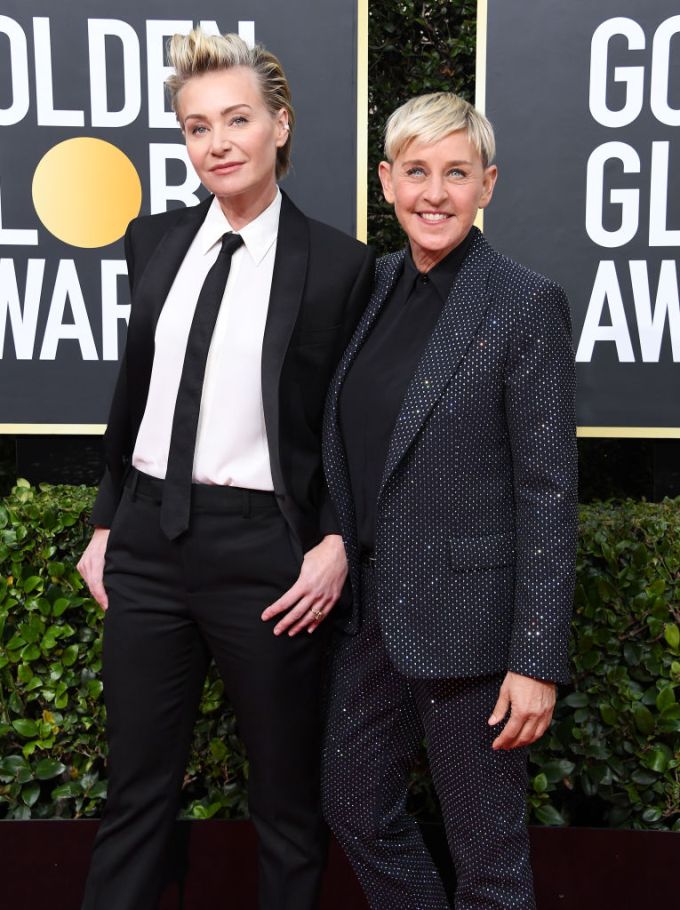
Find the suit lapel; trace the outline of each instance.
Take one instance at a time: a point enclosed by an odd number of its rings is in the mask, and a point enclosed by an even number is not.
[[[384,258],[379,262],[375,286],[365,311],[357,326],[338,367],[333,382],[333,392],[330,404],[336,409],[342,385],[352,364],[371,331],[383,307],[390,295],[400,273],[406,251],[401,251]]]
[[[212,196],[199,204],[183,210],[177,222],[162,236],[142,274],[134,293],[127,347],[128,373],[130,388],[135,390],[135,400],[140,421],[145,407],[153,362],[155,343],[154,339],[157,321],[178,270],[212,202]]]
[[[276,492],[283,491],[284,486],[280,468],[279,437],[279,384],[283,363],[300,309],[307,273],[309,254],[309,227],[307,219],[283,193],[271,290],[262,348],[262,388],[263,406],[273,480]]]
[[[380,493],[415,439],[435,404],[441,396],[470,344],[488,306],[487,286],[491,249],[481,234],[477,232],[431,337],[406,392],[393,432],[381,484]]]

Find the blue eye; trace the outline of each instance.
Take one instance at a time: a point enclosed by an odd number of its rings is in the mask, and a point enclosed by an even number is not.
[[[202,134],[207,131],[206,127],[202,125],[197,125],[192,127],[190,131],[192,135],[198,135]]]
[[[248,123],[248,118],[242,115],[237,115],[230,120],[230,126],[241,126]]]
[[[418,166],[415,166],[408,168],[406,172],[408,176],[423,176],[425,172],[423,168]]]

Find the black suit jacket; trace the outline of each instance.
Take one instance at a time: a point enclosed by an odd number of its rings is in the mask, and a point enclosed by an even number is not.
[[[574,584],[577,523],[577,483],[574,396],[575,379],[568,302],[562,290],[549,280],[496,253],[475,228],[471,246],[440,317],[409,386],[393,431],[377,504],[375,549],[379,613],[386,646],[397,669],[413,677],[460,677],[512,671],[547,680],[568,681],[567,650]],[[338,402],[344,378],[396,282],[404,256],[403,250],[379,260],[373,296],[334,377],[329,393],[324,436],[324,459],[330,493],[338,510],[348,554],[355,606],[345,630],[355,632],[359,624],[359,557],[350,485],[338,416]]]
[[[263,343],[262,360],[263,403],[273,482],[280,507],[289,524],[295,541],[304,551],[318,542],[322,535],[338,528],[323,481],[320,442],[324,398],[332,373],[371,294],[375,257],[366,246],[331,227],[309,219],[283,194],[271,293]],[[212,202],[211,197],[198,205],[135,219],[127,229],[125,242],[132,301],[126,348],[114,394],[105,438],[106,472],[93,509],[92,523],[106,527],[111,525],[146,404],[154,353],[154,337],[157,320],[179,267]]]

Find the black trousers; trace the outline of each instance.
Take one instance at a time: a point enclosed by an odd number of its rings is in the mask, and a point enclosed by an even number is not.
[[[259,907],[263,910],[311,910],[315,907],[326,850],[326,835],[320,812],[319,783],[320,751],[320,701],[328,634],[322,625],[314,634],[274,637],[273,622],[264,624],[259,614],[297,579],[300,565],[273,494],[195,485],[190,531],[171,543],[159,531],[160,481],[134,474],[133,489],[125,490],[109,536],[105,573],[109,605],[104,624],[103,675],[109,748],[107,805],[95,844],[82,910],[155,910],[161,889],[164,858],[173,828],[197,709],[209,658],[214,657],[235,712],[249,758],[249,807],[259,838]],[[229,906],[228,893],[229,857],[225,857],[225,907]]]
[[[456,870],[455,910],[531,910],[535,908],[526,821],[526,749],[494,752],[490,746],[500,729],[486,724],[496,701],[502,677],[459,679],[410,679],[395,671],[385,649],[376,608],[373,569],[362,572],[362,628],[356,636],[344,636],[337,642],[333,656],[328,724],[324,750],[322,791],[327,821],[350,859],[372,910],[443,910],[450,907],[437,871],[414,820],[406,811],[408,780],[425,736],[433,782],[442,808],[448,843]]]

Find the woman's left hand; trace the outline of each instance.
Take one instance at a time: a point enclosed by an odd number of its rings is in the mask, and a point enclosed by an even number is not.
[[[333,534],[325,537],[320,543],[305,554],[299,577],[293,586],[263,612],[261,617],[264,622],[283,613],[287,614],[274,626],[274,634],[279,635],[285,632],[292,636],[305,629],[311,633],[327,616],[340,596],[347,574],[347,561],[341,535]]]
[[[510,710],[510,716],[503,730],[491,745],[494,750],[507,750],[529,745],[539,739],[547,729],[550,724],[556,699],[556,687],[554,683],[540,680],[525,676],[509,671],[502,684],[497,702],[488,721],[491,726],[500,723]]]

